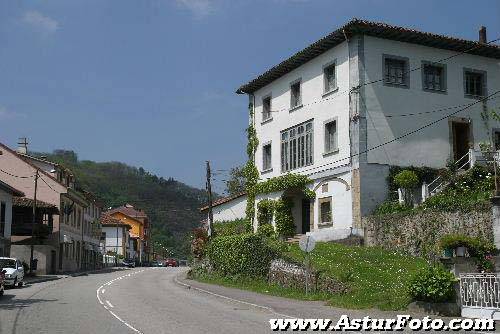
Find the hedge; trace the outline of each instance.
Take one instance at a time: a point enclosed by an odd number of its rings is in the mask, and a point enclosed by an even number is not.
[[[220,236],[215,238],[211,241],[207,251],[207,255],[211,266],[215,272],[227,277],[237,277],[241,276],[254,277],[265,277],[269,270],[271,261],[278,256],[278,250],[274,247],[264,238],[256,234],[241,234],[229,236]]]
[[[213,224],[214,232],[215,236],[225,236],[238,234],[249,233],[253,231],[252,227],[250,223],[247,219],[238,219],[230,221],[218,221]]]

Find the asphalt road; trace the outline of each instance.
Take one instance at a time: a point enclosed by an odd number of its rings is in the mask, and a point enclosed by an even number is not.
[[[71,277],[49,282],[35,284],[18,289],[9,289],[0,300],[0,333],[32,334],[37,333],[106,333],[145,333],[263,333],[270,332],[268,319],[276,316],[268,311],[229,301],[218,297],[181,286],[174,282],[174,278],[182,268],[137,268],[104,273],[100,273],[79,277]]]

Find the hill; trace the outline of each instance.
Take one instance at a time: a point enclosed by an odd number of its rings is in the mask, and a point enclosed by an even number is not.
[[[60,164],[68,168],[75,174],[77,187],[92,192],[102,200],[107,208],[129,203],[144,210],[148,215],[152,224],[153,240],[161,243],[172,249],[175,256],[186,256],[188,251],[186,236],[204,218],[198,210],[206,200],[206,191],[191,187],[172,178],[165,179],[145,171],[142,167],[138,168],[119,162],[97,162],[86,160],[79,160],[76,152],[64,150],[56,150],[52,153],[29,153],[38,156],[44,155],[49,160]]]

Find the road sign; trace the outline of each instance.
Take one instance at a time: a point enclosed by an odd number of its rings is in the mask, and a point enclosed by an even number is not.
[[[315,245],[315,239],[311,236],[305,235],[301,237],[299,241],[299,246],[301,250],[308,253],[312,251],[314,249]]]

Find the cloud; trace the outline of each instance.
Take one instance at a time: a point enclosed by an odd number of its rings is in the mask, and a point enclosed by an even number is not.
[[[26,12],[22,18],[23,22],[29,25],[38,31],[43,34],[51,34],[56,32],[59,28],[59,23],[55,20],[35,10]]]
[[[186,8],[193,13],[193,15],[197,18],[202,18],[207,16],[213,13],[215,8],[214,9],[214,5],[213,0],[176,0],[177,4]]]

